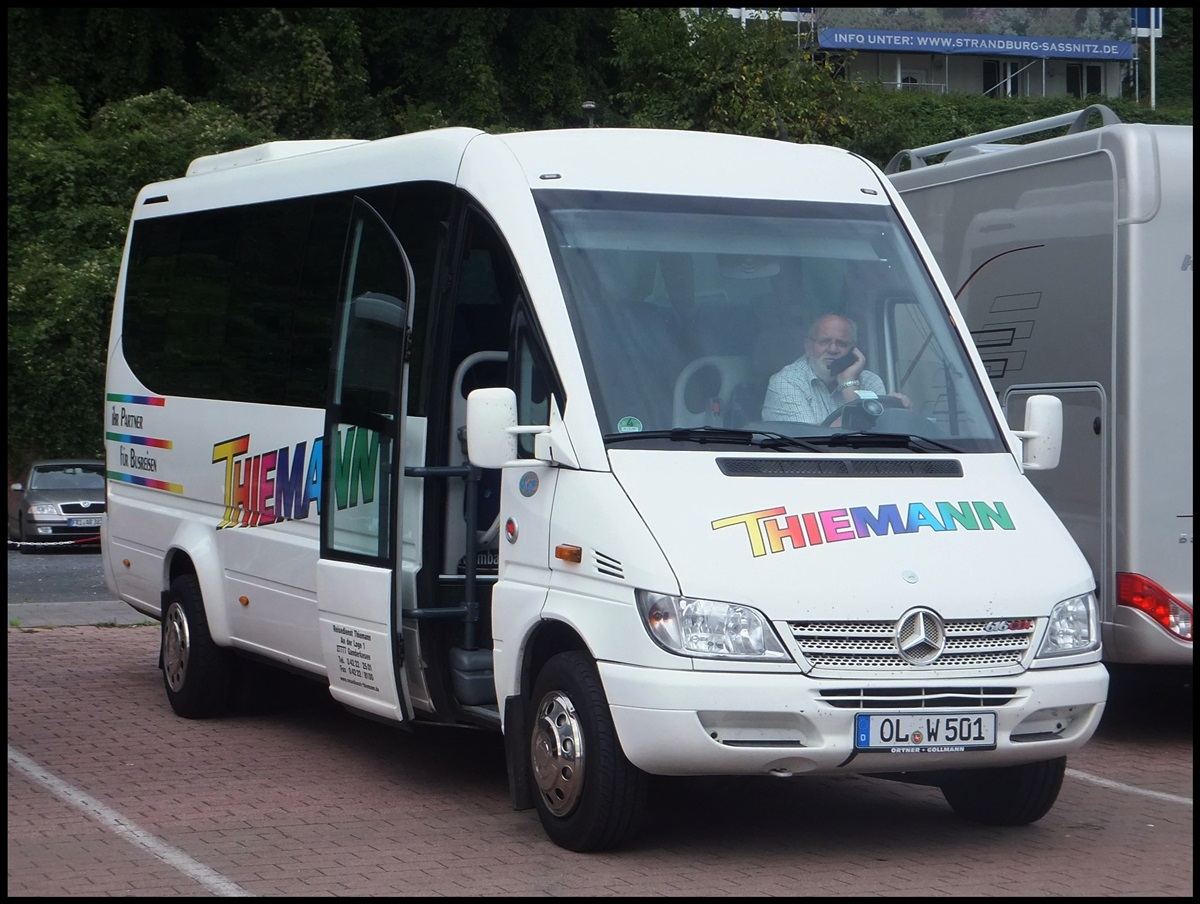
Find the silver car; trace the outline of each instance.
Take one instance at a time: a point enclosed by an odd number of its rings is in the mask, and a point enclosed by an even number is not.
[[[10,540],[18,541],[21,553],[66,546],[75,543],[95,544],[98,550],[101,524],[106,507],[105,492],[105,462],[98,460],[46,460],[33,462],[22,481],[10,486],[8,514],[8,532]]]

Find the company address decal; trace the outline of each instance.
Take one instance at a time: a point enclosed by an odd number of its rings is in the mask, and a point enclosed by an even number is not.
[[[939,532],[963,530],[1016,530],[1004,502],[961,501],[957,503],[943,501],[932,503],[884,504],[875,509],[863,506],[790,514],[781,506],[718,519],[711,522],[712,530],[742,526],[754,557],[783,552],[788,547],[799,549],[834,542],[916,533],[923,529]]]

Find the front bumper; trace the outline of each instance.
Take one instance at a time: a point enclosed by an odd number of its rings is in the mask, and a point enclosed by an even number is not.
[[[79,525],[71,523],[85,516],[41,516],[36,518],[27,517],[24,523],[22,541],[32,544],[67,541],[90,541],[100,539],[101,525]]]
[[[1006,766],[1049,759],[1075,752],[1092,736],[1104,711],[1109,675],[1100,663],[1061,669],[1037,670],[1000,680],[915,678],[905,682],[874,682],[889,690],[935,683],[939,690],[960,687],[965,695],[982,684],[1004,685],[1012,692],[1002,704],[983,707],[996,714],[996,749],[925,753],[857,752],[854,747],[854,716],[863,710],[822,695],[822,691],[842,690],[848,682],[811,679],[798,674],[677,671],[641,668],[603,662],[598,664],[622,747],[632,764],[654,775],[714,775],[878,773]],[[961,713],[963,705],[946,708]]]

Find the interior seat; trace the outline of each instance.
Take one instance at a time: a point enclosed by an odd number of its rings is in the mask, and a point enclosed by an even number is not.
[[[760,420],[767,387],[770,377],[781,369],[804,355],[805,324],[796,316],[782,315],[761,328],[754,340],[746,379],[734,387],[731,399],[728,426],[737,427],[747,423]]]

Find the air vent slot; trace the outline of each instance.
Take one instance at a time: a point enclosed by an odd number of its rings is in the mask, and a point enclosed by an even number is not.
[[[909,709],[942,708],[968,709],[979,708],[995,708],[1007,705],[1016,697],[1017,689],[1009,686],[979,687],[863,687],[822,690],[821,695],[824,702],[836,708],[847,709]]]
[[[717,458],[717,464],[723,474],[734,477],[808,477],[825,478],[848,477],[880,477],[884,478],[903,477],[963,477],[961,462],[952,459],[796,459],[774,458]]]
[[[596,570],[601,574],[619,579],[624,580],[625,576],[621,562],[612,557],[598,551],[594,551],[594,555],[596,560]]]

